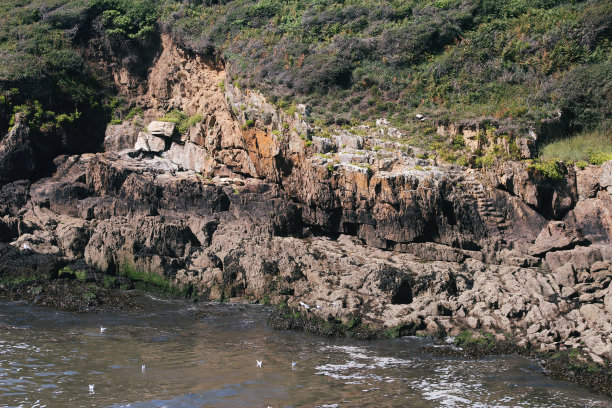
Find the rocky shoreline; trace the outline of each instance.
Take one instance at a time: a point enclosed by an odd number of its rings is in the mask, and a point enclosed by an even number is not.
[[[584,168],[557,163],[558,178],[550,178],[526,161],[501,161],[495,166],[481,170],[448,164],[404,143],[406,136],[383,120],[351,132],[342,128],[332,135],[320,135],[308,120],[308,108],[304,105],[286,113],[255,92],[239,89],[226,81],[224,68],[202,57],[186,53],[164,37],[162,49],[133,101],[144,106],[142,117],[137,120],[107,127],[106,152],[56,157],[54,175],[36,180],[14,180],[0,186],[0,237],[3,262],[0,273],[4,293],[56,307],[79,310],[129,305],[129,297],[116,288],[133,286],[207,300],[237,299],[287,305],[291,319],[272,317],[273,327],[310,330],[325,335],[350,333],[361,339],[404,334],[457,336],[466,328],[494,336],[500,342],[510,333],[519,348],[550,354],[575,350],[604,371],[612,359],[612,161]],[[10,159],[15,140],[28,140],[28,126],[18,120],[0,146],[5,161]],[[199,119],[182,133],[174,123],[154,120],[177,108]],[[494,138],[481,142],[509,149],[508,139]]]
[[[497,355],[514,355],[526,357],[538,362],[546,375],[556,380],[572,382],[599,394],[612,396],[612,367],[609,362],[596,365],[588,355],[575,349],[569,351],[543,352],[525,345],[520,345],[520,341],[508,333],[501,333],[496,336],[490,333],[476,331],[470,328],[466,328],[456,336],[447,337],[445,331],[434,334],[435,344],[422,347],[424,351],[435,356],[477,359]],[[360,340],[371,340],[390,339],[406,336],[414,336],[416,332],[415,327],[403,326],[379,330],[361,324],[360,320],[355,318],[345,324],[340,321],[322,319],[305,315],[282,304],[273,310],[268,320],[269,325],[278,330],[293,330],[304,331],[327,337],[348,337]]]

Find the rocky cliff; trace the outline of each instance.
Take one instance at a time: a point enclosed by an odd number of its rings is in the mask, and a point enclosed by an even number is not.
[[[383,120],[355,131],[340,130],[326,135],[308,120],[308,106],[280,110],[258,93],[236,87],[226,78],[224,66],[178,48],[166,37],[144,83],[136,81],[122,70],[112,74],[131,101],[144,109],[142,118],[107,127],[104,153],[56,157],[56,173],[48,179],[7,183],[0,190],[1,240],[64,260],[81,260],[106,273],[190,288],[202,298],[216,300],[236,297],[287,304],[324,320],[359,321],[373,327],[399,327],[413,333],[456,333],[468,327],[519,339],[521,344],[548,351],[570,348],[584,349],[596,363],[612,360],[612,161],[583,169],[562,166],[563,178],[552,180],[524,162],[505,162],[481,171],[445,164],[406,142],[408,136]],[[3,167],[14,173],[27,144],[17,142],[28,134],[19,124],[2,140]],[[155,120],[174,108],[198,119],[182,134],[174,123]]]

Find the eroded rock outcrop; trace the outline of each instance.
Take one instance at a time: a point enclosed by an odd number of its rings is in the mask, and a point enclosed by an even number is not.
[[[178,49],[165,37],[164,48],[150,72],[147,91],[140,97],[150,122],[162,111],[176,108],[203,117],[181,136],[171,124],[155,123],[138,136],[110,137],[106,153],[57,157],[55,176],[34,182],[6,184],[0,192],[0,237],[18,247],[26,242],[35,252],[67,260],[84,259],[90,266],[109,273],[189,287],[201,297],[213,300],[236,297],[257,300],[266,296],[276,303],[284,302],[322,319],[359,320],[374,327],[408,326],[422,333],[455,333],[466,327],[497,333],[512,333],[524,343],[545,350],[582,347],[597,361],[612,358],[612,266],[611,262],[612,210],[608,161],[600,171],[567,169],[565,179],[553,182],[533,173],[525,163],[510,162],[488,171],[469,170],[417,157],[418,149],[401,145],[402,133],[384,121],[355,135],[341,130],[329,137],[315,136],[304,105],[291,112],[280,111],[258,93],[239,90],[225,81],[223,67]],[[127,139],[134,141],[133,149],[124,149]]]

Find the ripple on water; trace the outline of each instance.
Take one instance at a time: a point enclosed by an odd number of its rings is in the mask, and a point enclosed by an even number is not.
[[[546,379],[532,361],[511,357],[467,361],[459,359],[432,357],[418,350],[423,340],[407,339],[373,342],[319,338],[302,333],[272,331],[265,324],[265,308],[240,305],[190,304],[145,297],[143,312],[76,315],[20,304],[0,304],[8,324],[28,324],[32,327],[25,336],[23,330],[1,330],[0,335],[0,405],[33,407],[35,403],[55,407],[99,406],[110,407],[201,407],[302,406],[328,408],[353,406],[420,407],[597,407],[612,406],[609,399],[600,398],[572,386]],[[264,361],[262,369],[255,366],[255,359]],[[95,393],[89,394],[88,384],[95,384]],[[108,328],[104,335],[98,331],[101,325]],[[291,366],[292,361],[299,362],[294,370]]]

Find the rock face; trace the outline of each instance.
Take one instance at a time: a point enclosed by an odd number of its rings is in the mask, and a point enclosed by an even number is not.
[[[314,137],[306,106],[291,112],[280,111],[255,92],[242,91],[225,82],[222,68],[203,58],[190,56],[164,39],[165,47],[150,73],[145,117],[156,117],[161,110],[177,108],[204,118],[183,136],[163,121],[149,125],[147,133],[140,133],[133,149],[57,158],[55,176],[33,182],[5,184],[0,191],[0,239],[19,247],[26,243],[36,252],[57,259],[84,260],[92,267],[110,273],[158,282],[162,279],[184,288],[188,286],[206,299],[244,298],[257,300],[266,296],[276,303],[283,302],[324,319],[360,320],[374,327],[410,326],[422,333],[456,333],[467,327],[497,333],[512,333],[524,343],[543,350],[583,348],[598,361],[612,358],[612,253],[610,249],[612,201],[606,177],[610,162],[586,189],[578,188],[576,181],[597,176],[568,168],[565,180],[553,182],[532,174],[525,163],[509,162],[489,171],[468,170],[417,157],[418,149],[401,145],[402,133],[381,120],[375,129],[364,127],[358,136],[342,130],[329,137]]]
[[[122,124],[116,125],[108,125],[105,133],[104,146],[105,151],[117,151],[134,148],[139,132],[131,122],[123,122]]]
[[[164,151],[167,143],[165,138],[150,134],[140,132],[137,140],[134,146],[134,150],[142,150],[142,151],[158,153]]]
[[[551,251],[556,250],[568,249],[579,244],[588,243],[578,230],[568,230],[565,223],[561,221],[551,221],[540,233],[536,239],[534,244],[529,250],[529,254],[532,255],[541,256]]]
[[[177,124],[171,122],[153,121],[148,126],[148,132],[153,136],[169,138],[173,135]]]
[[[29,178],[36,167],[36,162],[29,135],[30,135],[29,128],[18,119],[17,120],[15,126],[4,136],[0,142],[0,183],[4,184],[10,181],[22,178]]]

